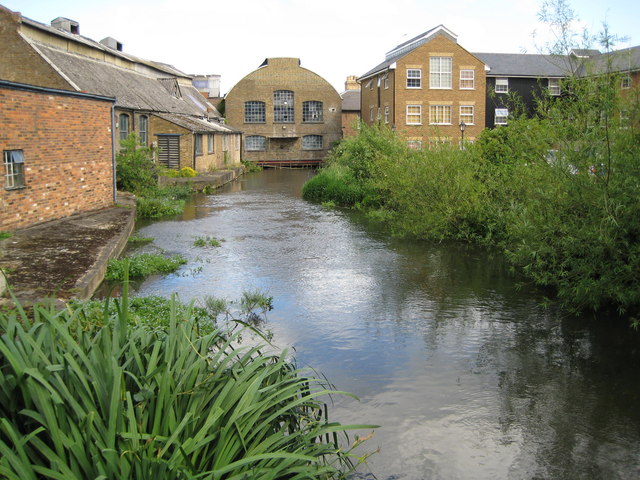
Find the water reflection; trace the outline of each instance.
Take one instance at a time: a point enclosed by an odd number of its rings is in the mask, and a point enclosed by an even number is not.
[[[332,415],[343,422],[383,424],[368,447],[382,450],[370,460],[370,469],[379,479],[586,478],[640,478],[639,359],[634,347],[639,339],[591,324],[585,319],[564,318],[558,311],[540,308],[538,292],[518,290],[497,254],[458,245],[433,245],[390,238],[356,214],[329,210],[300,200],[300,187],[311,171],[268,171],[248,176],[217,194],[198,196],[181,220],[149,224],[139,233],[156,238],[152,248],[185,255],[190,261],[177,275],[151,279],[141,284],[138,295],[178,293],[184,300],[212,295],[236,299],[243,290],[263,290],[275,297],[274,307],[268,321],[280,346],[294,345],[299,364],[313,366],[340,388],[358,394],[360,402],[338,397]],[[224,240],[220,248],[199,248],[192,245],[197,236],[210,236]],[[196,275],[189,275],[189,269],[202,268]]]

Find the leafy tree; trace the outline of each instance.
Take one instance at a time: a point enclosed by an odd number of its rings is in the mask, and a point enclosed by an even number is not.
[[[121,140],[121,150],[117,153],[116,160],[116,170],[117,188],[121,190],[137,193],[146,190],[157,188],[157,169],[153,159],[154,150],[150,147],[141,145],[139,137],[135,133],[131,133],[126,140]]]

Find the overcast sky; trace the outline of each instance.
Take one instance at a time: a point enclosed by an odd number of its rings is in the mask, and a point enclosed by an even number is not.
[[[136,56],[171,64],[189,74],[221,74],[222,92],[226,93],[241,79],[256,68],[268,57],[299,57],[304,67],[322,76],[341,93],[347,75],[360,75],[384,60],[385,53],[404,41],[441,24],[458,35],[458,43],[471,52],[538,53],[548,39],[548,31],[537,19],[541,0],[458,0],[452,1],[418,0],[70,0],[0,0],[0,4],[29,18],[47,24],[59,15],[80,22],[80,34],[98,41],[109,35],[124,44],[124,50]],[[572,0],[571,4],[583,26],[594,32],[600,30],[605,20],[613,33],[629,37],[620,47],[640,45],[640,0]]]

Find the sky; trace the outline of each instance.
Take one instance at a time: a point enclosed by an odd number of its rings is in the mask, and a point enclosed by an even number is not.
[[[449,2],[430,0],[73,0],[0,0],[0,4],[33,20],[47,24],[56,17],[65,17],[79,22],[82,35],[98,41],[110,35],[124,45],[124,51],[136,56],[169,64],[188,74],[221,74],[222,94],[226,93],[245,76],[256,69],[268,57],[299,57],[303,66],[324,78],[342,93],[347,75],[361,75],[383,61],[386,52],[403,42],[441,24],[458,35],[458,43],[470,52],[523,53],[545,53],[545,45],[552,40],[548,27],[537,19],[542,0],[458,0]],[[628,37],[617,45],[621,48],[640,45],[640,2],[636,0],[568,0],[578,19],[576,29],[586,28],[593,33],[600,31],[605,21],[613,34]]]

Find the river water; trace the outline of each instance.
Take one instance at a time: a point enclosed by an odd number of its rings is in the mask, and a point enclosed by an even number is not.
[[[359,470],[361,478],[396,479],[640,479],[640,339],[626,329],[585,318],[566,317],[556,310],[541,308],[542,292],[524,286],[508,272],[499,254],[461,245],[430,244],[393,238],[354,213],[327,209],[300,199],[301,184],[314,173],[309,170],[269,170],[249,175],[211,195],[197,195],[181,218],[147,224],[138,233],[155,238],[153,248],[184,255],[190,261],[177,274],[145,280],[135,295],[179,295],[181,300],[202,299],[206,294],[237,300],[243,291],[259,290],[274,297],[274,310],[269,312],[266,327],[273,332],[275,344],[294,348],[298,366],[312,366],[338,389],[356,394],[360,401],[338,396],[330,410],[330,418],[345,423],[370,423],[382,425],[360,451],[380,450]],[[194,238],[208,236],[223,240],[220,248],[193,246]]]

